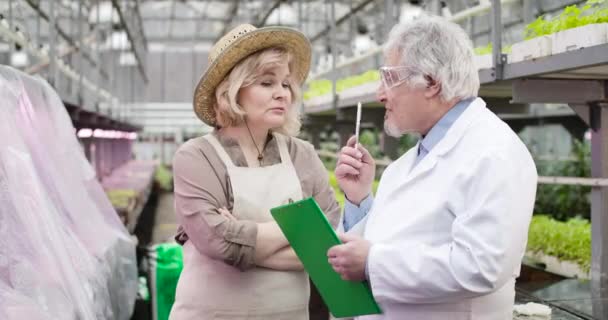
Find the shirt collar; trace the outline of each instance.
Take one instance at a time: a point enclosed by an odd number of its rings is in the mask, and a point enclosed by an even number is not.
[[[471,98],[469,99],[461,100],[445,114],[442,117],[431,129],[426,136],[422,139],[421,144],[421,148],[423,148],[428,152],[443,138],[449,129],[453,124],[470,104],[475,98]]]

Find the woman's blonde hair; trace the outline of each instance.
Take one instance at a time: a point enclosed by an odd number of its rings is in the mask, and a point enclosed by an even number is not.
[[[215,93],[216,100],[213,107],[216,114],[216,122],[219,127],[225,127],[236,126],[244,123],[246,114],[242,107],[237,103],[237,96],[240,89],[248,86],[254,83],[257,79],[267,69],[278,64],[287,63],[290,70],[294,70],[293,65],[294,61],[289,51],[281,47],[273,47],[255,53],[238,63],[217,87]],[[292,99],[292,106],[288,108],[286,120],[284,125],[273,130],[287,135],[294,136],[298,134],[301,126],[299,106],[301,99],[300,84],[292,76],[289,80]]]

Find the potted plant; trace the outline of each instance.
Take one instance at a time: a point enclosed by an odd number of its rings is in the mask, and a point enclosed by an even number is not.
[[[574,218],[565,222],[559,221],[545,215],[535,215],[532,220],[529,231],[527,248],[525,256],[525,261],[530,264],[542,266],[546,271],[568,277],[584,279],[589,279],[589,272],[591,260],[591,226],[589,220],[578,218]]]
[[[478,70],[483,69],[489,69],[493,67],[492,58],[493,45],[490,41],[486,46],[482,47],[478,47],[474,49],[475,56],[474,57],[474,62]],[[511,53],[511,46],[503,47],[502,53]]]
[[[542,15],[525,27],[525,41],[514,44],[512,53],[509,57],[509,62],[515,62],[532,59],[582,48],[602,44],[608,42],[608,2],[604,0],[588,0],[584,6],[580,8],[575,5],[568,6],[558,15],[551,20]]]

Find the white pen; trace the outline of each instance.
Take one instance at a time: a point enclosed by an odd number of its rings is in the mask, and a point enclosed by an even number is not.
[[[361,120],[361,102],[358,102],[357,106],[356,121],[356,125],[355,132],[356,140],[355,149],[358,149],[359,141],[360,124]]]

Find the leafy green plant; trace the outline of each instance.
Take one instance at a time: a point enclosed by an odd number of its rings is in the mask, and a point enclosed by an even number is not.
[[[167,167],[163,165],[159,165],[155,173],[155,181],[160,188],[161,190],[168,191],[172,191],[173,189],[173,177],[172,173]]]
[[[405,134],[399,139],[398,154],[401,155],[405,153],[410,149],[416,145],[419,139],[419,137],[415,135],[411,134]]]
[[[380,76],[378,70],[369,70],[360,74],[338,79],[336,83],[336,92],[341,92],[346,89],[358,86],[366,83],[380,80]],[[312,80],[308,84],[308,90],[305,91],[303,97],[305,101],[315,97],[325,95],[331,93],[332,87],[332,82],[326,79]]]
[[[113,189],[111,190],[106,190],[107,195],[114,208],[121,209],[127,208],[134,201],[137,196],[137,192],[135,190],[127,189]]]
[[[384,155],[381,149],[380,142],[380,133],[378,129],[369,129],[363,130],[360,134],[359,139],[359,143],[368,150],[372,157],[372,158],[377,159],[384,157]]]
[[[535,20],[526,26],[524,30],[524,39],[527,40],[546,35],[551,33],[550,28],[550,22],[546,20],[544,15],[541,15]]]
[[[558,220],[564,221],[573,217],[577,217],[590,218],[590,207],[589,194],[592,188],[584,186],[539,184],[538,186],[534,211],[548,214]],[[581,142],[575,139],[574,143],[572,156],[575,158],[571,161],[546,161],[536,160],[538,175],[545,176],[558,176],[591,177],[591,167],[590,144],[587,142]]]
[[[328,171],[329,178],[329,182],[336,196],[336,199],[341,207],[343,208],[344,206],[345,197],[343,192],[340,189],[337,182],[335,175],[333,171]]]
[[[491,54],[493,49],[493,45],[491,42],[486,45],[487,46],[478,47],[474,48],[474,51],[475,55],[480,55]],[[502,47],[502,53],[504,53],[506,54],[511,52],[511,46],[509,45]]]
[[[340,189],[337,182],[335,175],[333,171],[328,171],[329,178],[329,182],[336,195],[336,198],[341,207],[344,207],[344,201],[345,197],[343,192]],[[378,187],[379,181],[375,179],[372,185],[372,190],[375,195],[376,192]]]
[[[380,80],[380,76],[378,70],[369,70],[357,75],[351,76],[338,80],[336,84],[337,92],[340,92],[344,90],[349,88],[358,86],[366,83]]]
[[[604,23],[608,22],[608,0],[589,0],[581,7],[574,5],[567,6],[560,14],[552,19],[548,19],[544,16],[541,16],[531,23],[527,25],[524,31],[524,37],[526,40],[541,36],[555,33],[561,31],[590,24],[599,23]]]
[[[546,215],[534,215],[529,229],[527,250],[534,252],[541,252],[547,255],[554,256],[563,261],[573,261],[580,265],[584,271],[588,272],[590,267],[591,257],[591,225],[589,220],[576,218],[564,222],[558,221]]]
[[[304,100],[308,100],[315,97],[324,95],[331,92],[332,81],[325,79],[321,79],[319,80],[313,80],[308,83],[308,90],[304,91],[303,98]]]

